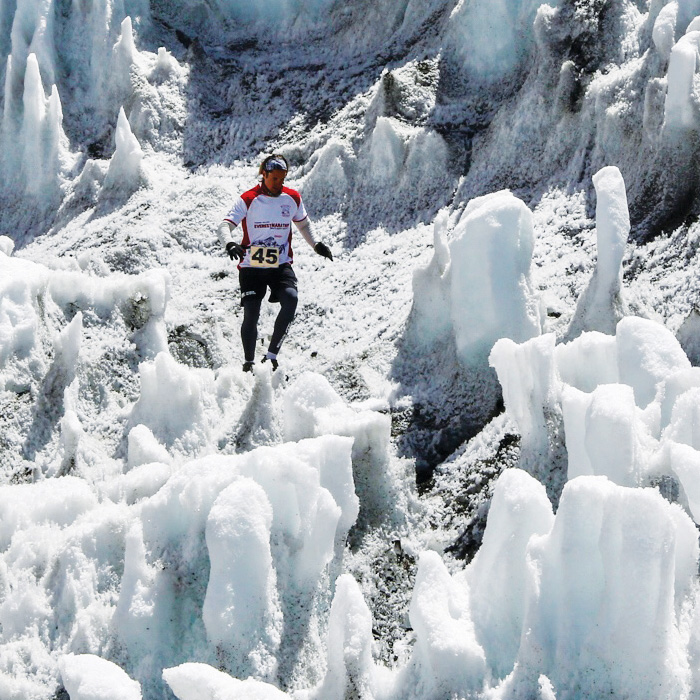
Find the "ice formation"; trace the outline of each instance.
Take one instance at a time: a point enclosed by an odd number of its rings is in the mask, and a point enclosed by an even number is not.
[[[137,188],[142,184],[143,178],[141,167],[143,152],[138,141],[132,132],[129,122],[123,108],[120,108],[115,135],[115,141],[116,147],[105,176],[104,187],[105,192],[112,191],[129,193]]]
[[[60,671],[64,686],[72,700],[141,700],[142,697],[139,684],[131,679],[119,666],[96,656],[87,654],[77,655],[70,654],[62,657],[59,663]]]
[[[4,70],[0,155],[0,375],[0,697],[74,700],[211,699],[428,700],[443,698],[693,697],[699,693],[697,587],[700,474],[698,326],[693,304],[697,232],[688,216],[697,209],[699,3],[695,0],[605,3],[605,20],[591,2],[465,1],[248,3],[19,2],[0,5],[0,68]],[[278,373],[263,365],[247,376],[238,367],[238,302],[235,270],[212,242],[212,213],[254,179],[256,158],[274,145],[287,153],[316,225],[337,256],[332,266],[299,249],[300,312]],[[427,445],[455,468],[455,526],[472,494],[458,482],[460,465],[476,455],[485,470],[516,453],[519,467],[506,469],[495,484],[480,549],[466,566],[444,552],[441,493],[418,500],[403,469]],[[595,188],[596,265],[589,213]],[[386,607],[402,604],[403,619],[392,619]],[[506,415],[496,414],[498,380]]]
[[[597,262],[595,270],[587,288],[578,302],[577,309],[568,331],[568,338],[574,337],[584,330],[589,331],[596,330],[609,334],[613,332],[616,324],[628,312],[622,296],[622,261],[630,228],[629,215],[624,181],[618,168],[611,166],[601,170],[594,175],[593,180],[597,196],[596,210]]]
[[[465,367],[479,366],[484,363],[494,342],[500,338],[511,338],[518,343],[540,334],[541,324],[538,301],[530,280],[530,270],[534,237],[531,213],[524,203],[509,192],[500,192],[472,200],[462,215],[445,250],[440,227],[436,225],[434,260],[424,273],[418,273],[414,279],[414,305],[413,331],[423,344],[440,340],[444,331],[451,335],[459,359]]]

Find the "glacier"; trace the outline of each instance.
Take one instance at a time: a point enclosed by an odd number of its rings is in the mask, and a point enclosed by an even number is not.
[[[700,431],[699,261],[700,0],[271,0],[263,5],[227,0],[0,0],[0,454],[0,700],[278,699],[313,700],[574,700],[596,697],[675,700],[700,696]],[[263,154],[283,152],[318,233],[335,253],[331,264],[298,245],[299,308],[276,373],[263,364],[243,374],[237,274],[216,240],[216,228],[235,195],[252,186]],[[265,341],[276,309],[264,304],[259,324]]]

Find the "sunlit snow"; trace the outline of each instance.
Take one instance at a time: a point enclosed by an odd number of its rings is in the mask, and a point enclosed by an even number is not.
[[[700,1],[432,0],[217,2],[0,1],[0,207],[0,700],[444,700],[688,699],[700,696],[700,310],[697,299],[700,126]],[[289,184],[302,192],[317,236],[333,249],[332,262],[295,242],[300,305],[275,373],[266,363],[242,372],[238,272],[217,241],[216,229],[236,195],[255,184],[259,159],[275,150],[290,160]],[[262,354],[278,307],[264,303],[259,326]]]

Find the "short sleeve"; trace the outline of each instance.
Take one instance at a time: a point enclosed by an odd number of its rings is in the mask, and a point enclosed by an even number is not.
[[[292,221],[298,222],[303,221],[308,216],[302,199],[300,196],[296,214],[293,217]]]
[[[247,207],[242,197],[238,197],[229,212],[223,219],[237,226],[247,216]]]

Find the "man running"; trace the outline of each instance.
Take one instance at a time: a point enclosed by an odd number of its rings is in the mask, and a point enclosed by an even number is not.
[[[241,333],[244,355],[243,371],[252,371],[255,360],[255,347],[257,340],[257,327],[262,301],[269,286],[270,290],[269,302],[280,302],[280,310],[276,318],[269,348],[261,362],[270,361],[274,372],[278,367],[277,357],[295,313],[297,302],[297,280],[292,267],[293,258],[292,243],[292,221],[316,253],[333,261],[332,253],[324,243],[316,240],[311,228],[311,224],[299,192],[284,186],[289,164],[282,154],[273,154],[262,161],[259,170],[262,179],[258,185],[239,196],[218,228],[219,239],[232,260],[238,260],[239,280],[241,292],[241,305],[244,311]],[[233,240],[232,230],[242,223],[243,237],[240,244]]]

